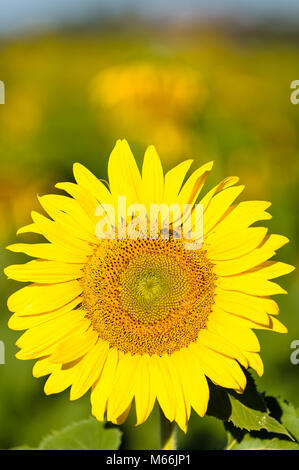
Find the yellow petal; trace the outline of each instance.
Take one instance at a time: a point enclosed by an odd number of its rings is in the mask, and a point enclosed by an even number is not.
[[[175,352],[172,356],[180,375],[187,404],[187,406],[190,404],[197,414],[203,417],[205,414],[207,409],[209,398],[209,389],[206,378],[200,366],[196,356],[187,348],[183,348],[182,350]]]
[[[44,323],[28,330],[19,338],[16,344],[21,350],[15,355],[20,359],[31,359],[41,357],[52,353],[58,342],[70,336],[75,331],[80,331],[83,333],[89,327],[89,322],[84,317],[84,312],[77,310],[68,313],[49,322]]]
[[[97,239],[95,233],[95,226],[90,219],[88,225],[86,225],[86,217],[77,217],[63,211],[56,207],[56,204],[53,203],[53,199],[46,195],[38,198],[41,205],[48,214],[58,225],[62,227],[65,232],[72,238],[77,238],[81,240],[85,241],[89,243],[96,243]]]
[[[137,355],[132,356],[131,354],[127,353],[119,360],[117,367],[114,386],[108,399],[107,410],[107,420],[114,421],[127,409],[133,398],[135,390],[136,373],[138,368],[139,358]]]
[[[102,182],[92,173],[85,167],[79,163],[75,163],[73,167],[74,176],[78,184],[84,188],[88,191],[101,203],[105,203],[112,204],[112,197],[110,192]]]
[[[144,198],[144,202],[148,204],[158,204],[162,203],[164,191],[164,177],[163,170],[160,158],[154,146],[150,145],[147,149],[145,153],[142,170],[142,183]]]
[[[41,359],[36,362],[33,368],[32,372],[34,377],[38,378],[49,374],[56,370],[59,370],[61,367],[61,365],[51,363],[49,359],[49,356],[46,357]]]
[[[184,204],[188,204],[193,205],[195,202],[213,166],[213,162],[209,162],[196,170],[192,174],[187,180],[183,186],[175,202],[180,205]]]
[[[120,425],[124,423],[128,416],[131,409],[131,403],[130,403],[126,410],[119,416],[111,421],[116,425]]]
[[[142,186],[141,177],[135,160],[128,143],[124,140],[118,140],[110,156],[108,166],[108,173],[110,190],[114,198],[121,196],[127,196],[127,205],[134,204],[142,202],[141,198],[142,196]]]
[[[150,360],[149,356],[146,354],[140,357],[139,366],[138,370],[136,373],[135,396],[136,414],[137,420],[136,425],[144,423],[150,414],[153,408],[155,401],[156,397],[154,393],[150,375],[150,368],[149,364]]]
[[[260,352],[260,344],[255,334],[248,326],[248,321],[229,314],[214,306],[213,312],[210,315],[208,321],[208,328],[219,335],[240,348],[254,352]]]
[[[253,272],[253,274],[256,274],[266,279],[271,279],[279,277],[290,273],[294,271],[295,267],[286,263],[275,261],[267,261],[261,266],[260,266],[258,270]]]
[[[211,379],[215,384],[227,388],[231,388],[237,391],[243,391],[246,386],[246,378],[240,367],[235,360],[224,356],[195,343],[191,343],[189,346],[190,351],[195,355],[205,375]]]
[[[258,330],[267,330],[274,331],[277,333],[287,333],[288,331],[287,327],[282,323],[274,317],[274,318],[269,315],[269,324],[268,326],[260,325],[253,325],[252,328],[254,328]]]
[[[259,376],[262,376],[264,372],[264,366],[261,358],[259,354],[247,351],[244,352],[248,360],[249,366],[255,370]]]
[[[71,195],[79,204],[91,220],[92,223],[96,224],[97,220],[95,216],[96,209],[99,205],[97,199],[88,191],[83,187],[71,182],[63,182],[55,184],[55,187],[64,191]]]
[[[62,226],[56,222],[52,221],[40,214],[32,210],[31,216],[35,224],[38,228],[40,232],[46,239],[52,243],[59,245],[68,249],[72,248],[81,251],[84,255],[88,249],[86,242],[82,240],[75,238],[71,238],[68,233],[64,230]]]
[[[226,356],[238,360],[239,363],[245,367],[249,366],[245,356],[238,347],[229,342],[228,340],[223,338],[218,335],[207,329],[204,329],[200,331],[198,338],[198,342],[203,345],[207,348]]]
[[[266,247],[264,248],[256,249],[245,255],[233,260],[217,261],[213,269],[214,273],[218,276],[233,276],[240,273],[247,271],[260,265],[275,255],[275,251],[266,249]]]
[[[289,242],[289,239],[286,237],[281,235],[275,234],[268,234],[263,242],[267,244],[267,248],[275,251],[277,250]]]
[[[185,398],[182,387],[182,380],[180,374],[178,374],[177,366],[170,356],[166,354],[163,357],[165,364],[169,371],[171,379],[172,385],[172,391],[175,401],[175,420],[180,428],[186,433],[187,431],[187,426],[190,413],[190,407],[186,401]]]
[[[70,400],[75,400],[79,398],[85,394],[88,390],[96,381],[100,376],[102,371],[105,364],[108,353],[109,347],[109,343],[99,340],[89,352],[82,358],[78,367],[76,376],[74,377],[74,381],[71,389],[70,396]]]
[[[34,233],[41,234],[41,232],[40,230],[35,223],[33,223],[22,227],[17,231],[17,235],[25,233]]]
[[[91,220],[87,213],[83,209],[78,202],[78,201],[71,197],[65,195],[57,194],[48,194],[39,198],[42,200],[47,201],[47,203],[57,210],[62,211],[70,215],[84,224],[84,226],[90,228],[91,226]]]
[[[172,384],[171,377],[169,371],[161,357],[153,355],[150,362],[151,372],[151,377],[155,394],[162,409],[167,419],[172,422],[175,418],[175,400],[172,391]]]
[[[30,244],[19,243],[5,247],[9,250],[17,253],[21,252],[26,254],[29,256],[49,260],[61,262],[65,261],[67,259],[69,263],[84,263],[87,261],[87,257],[92,254],[93,250],[91,246],[86,246],[86,253],[72,249],[68,249],[60,246],[48,243]]]
[[[269,323],[269,318],[267,314],[274,310],[271,301],[273,299],[263,299],[259,297],[251,296],[240,292],[226,291],[218,289],[220,290],[216,290],[215,301],[215,305],[219,307],[223,310],[230,313],[240,316],[261,324],[268,325]],[[267,301],[270,300],[270,303]]]
[[[276,303],[273,299],[265,297],[264,298],[260,297],[258,297],[259,302],[267,313],[270,315],[278,315],[279,313],[279,308],[277,302]]]
[[[31,315],[51,311],[60,308],[79,296],[82,291],[82,289],[78,281],[72,281],[64,283],[44,286],[34,285],[27,286],[17,291],[10,296],[7,303],[9,310],[13,312],[17,312],[21,315]]]
[[[82,272],[83,264],[71,264],[60,262],[40,260],[35,260],[21,265],[11,265],[4,269],[4,272],[8,278],[23,282],[53,283],[65,282],[81,278],[82,276]]]
[[[51,362],[63,364],[66,363],[71,362],[85,355],[92,349],[96,342],[98,338],[98,333],[94,330],[92,328],[88,328],[87,331],[82,332],[82,328],[75,331],[66,338],[61,340],[57,346],[53,348],[53,351],[51,357]]]
[[[45,322],[50,321],[66,313],[67,313],[76,308],[81,301],[78,297],[71,302],[61,308],[50,312],[46,312],[41,314],[27,315],[26,316],[16,313],[11,316],[8,323],[9,328],[15,330],[23,330],[37,326]]]
[[[244,186],[236,186],[227,188],[222,191],[214,196],[204,211],[203,225],[204,233],[206,234],[213,229],[213,228],[219,221],[222,218],[233,202],[240,194],[244,190]]]
[[[231,232],[226,233],[214,231],[211,235],[211,231],[205,238],[205,247],[207,250],[209,259],[214,260],[228,260],[237,258],[245,255],[259,246],[267,234],[267,228],[259,227],[252,227],[239,230],[229,231]]]
[[[285,325],[282,324],[277,318],[273,317],[270,316],[270,322],[269,329],[272,331],[280,333],[288,333],[288,330]]]
[[[63,391],[71,385],[74,379],[79,364],[79,360],[77,362],[59,367],[59,369],[55,369],[47,380],[44,387],[44,391],[46,395],[52,394],[59,393]]]
[[[255,222],[262,220],[268,220],[272,217],[266,210],[272,203],[265,201],[244,201],[230,207],[229,212],[219,223],[212,231],[213,232],[220,234],[221,231],[224,234],[231,232],[233,226],[235,230],[238,230],[248,227]]]
[[[192,164],[192,160],[186,160],[173,168],[166,173],[165,178],[164,191],[164,195],[163,202],[169,205],[174,204],[176,200],[179,193],[181,189],[182,184],[188,170]]]
[[[287,292],[277,284],[273,282],[266,280],[263,276],[259,274],[260,272],[259,270],[258,273],[243,274],[238,276],[224,277],[219,277],[217,280],[217,286],[224,290],[233,291],[237,291],[245,293],[250,295],[261,296],[269,296],[279,294],[286,294]]]
[[[227,178],[226,178],[213,188],[200,200],[200,204],[204,205],[203,206],[203,210],[206,211],[212,199],[216,194],[225,189],[235,184],[239,181],[239,177],[229,177]]]
[[[108,398],[113,388],[113,385],[115,380],[116,370],[119,358],[116,348],[113,348],[109,350],[107,358],[104,367],[100,376],[97,382],[93,385],[91,395],[92,414],[100,421],[103,421],[107,403]]]

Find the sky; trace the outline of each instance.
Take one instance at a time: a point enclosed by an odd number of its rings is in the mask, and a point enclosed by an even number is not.
[[[12,32],[51,25],[65,21],[83,20],[95,12],[102,12],[119,15],[124,12],[135,11],[148,17],[166,17],[184,19],[192,18],[195,14],[199,16],[234,16],[252,19],[268,16],[299,18],[299,0],[190,0],[72,0],[0,0],[0,33]]]

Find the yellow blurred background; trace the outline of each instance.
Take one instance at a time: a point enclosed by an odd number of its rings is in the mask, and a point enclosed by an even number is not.
[[[233,26],[223,28],[218,24],[203,28],[192,24],[167,27],[147,26],[134,28],[127,17],[125,23],[105,27],[59,28],[0,37],[0,78],[5,84],[5,105],[0,105],[0,219],[1,265],[22,262],[24,257],[4,251],[5,245],[17,241],[16,231],[19,226],[30,223],[30,211],[38,208],[36,195],[53,192],[56,181],[72,180],[72,164],[78,160],[101,178],[107,178],[106,167],[109,154],[117,138],[127,138],[139,162],[147,145],[155,144],[163,161],[165,170],[184,159],[193,157],[196,166],[215,159],[214,170],[208,182],[207,189],[228,175],[237,175],[246,186],[243,198],[271,200],[273,218],[268,225],[272,232],[285,234],[292,241],[280,252],[279,259],[296,265],[298,258],[299,226],[297,217],[299,162],[299,108],[290,103],[290,82],[299,77],[299,36],[263,29],[242,30]],[[31,378],[32,361],[23,362],[14,358],[17,349],[14,344],[20,333],[8,331],[6,298],[18,286],[1,275],[1,301],[0,338],[5,343],[6,365],[0,365],[0,448],[8,448],[26,443],[33,446],[48,432],[90,415],[88,396],[71,403],[66,392],[58,396],[45,397],[42,391],[44,380]],[[289,329],[288,335],[260,333],[265,373],[257,382],[259,390],[291,400],[298,406],[298,379],[299,367],[290,363],[291,342],[299,337],[298,315],[299,293],[298,276],[296,272],[281,282],[290,294],[278,299],[281,307],[281,319]],[[221,448],[226,438],[220,422],[208,417],[203,419],[192,416],[189,435],[178,434],[181,448],[197,448],[198,442],[207,448]],[[144,425],[135,429],[133,413],[125,425],[126,435],[123,446],[154,448],[158,444],[154,430],[156,414]],[[27,234],[22,240],[31,240]]]

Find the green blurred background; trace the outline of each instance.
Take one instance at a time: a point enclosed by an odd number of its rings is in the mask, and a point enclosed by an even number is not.
[[[287,235],[292,242],[280,251],[279,260],[297,265],[299,226],[297,214],[299,163],[299,107],[290,103],[290,82],[299,78],[299,35],[297,26],[279,25],[273,19],[259,23],[231,20],[220,17],[215,21],[206,20],[170,22],[139,16],[130,11],[112,18],[108,16],[86,21],[31,28],[0,34],[0,78],[6,85],[6,104],[0,106],[0,191],[1,301],[0,338],[5,344],[6,364],[0,366],[0,448],[9,448],[23,444],[36,446],[44,435],[90,414],[89,396],[70,403],[67,392],[47,398],[43,392],[44,379],[33,379],[32,372],[33,361],[19,361],[14,356],[17,350],[15,342],[21,332],[9,331],[7,324],[9,314],[6,305],[8,295],[22,285],[5,279],[1,268],[11,263],[23,262],[24,257],[4,251],[5,244],[17,242],[16,231],[19,226],[30,223],[30,211],[38,208],[36,194],[55,192],[54,185],[57,181],[72,180],[72,164],[79,160],[99,177],[107,179],[107,159],[117,138],[127,138],[139,162],[147,145],[155,144],[162,158],[165,170],[186,158],[194,158],[196,166],[215,159],[214,169],[207,184],[207,190],[225,176],[238,175],[246,188],[241,198],[271,200],[273,219],[267,224],[272,232]],[[289,334],[259,333],[266,373],[257,382],[259,390],[286,398],[298,406],[298,379],[299,367],[290,363],[290,343],[299,338],[298,308],[299,296],[298,275],[296,271],[281,283],[290,293],[278,299],[281,309],[280,319],[288,326]],[[179,434],[180,448],[218,449],[225,444],[223,424],[210,417],[201,419],[192,414],[188,435]],[[156,409],[148,422],[138,428],[134,427],[134,412],[123,427],[125,433],[123,448],[156,448],[158,441],[156,426],[158,417]],[[29,242],[30,235],[24,235],[22,239]]]

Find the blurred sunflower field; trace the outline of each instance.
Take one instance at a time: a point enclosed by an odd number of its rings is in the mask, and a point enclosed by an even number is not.
[[[108,156],[118,138],[127,138],[140,163],[146,145],[153,144],[157,147],[166,170],[187,158],[193,158],[198,166],[210,160],[215,160],[214,169],[208,182],[210,187],[226,176],[237,175],[246,187],[242,198],[270,200],[273,219],[267,224],[272,233],[284,233],[291,242],[281,250],[280,260],[296,265],[299,257],[299,225],[297,216],[299,169],[299,108],[290,103],[290,82],[298,77],[299,42],[297,38],[285,39],[272,34],[244,36],[218,32],[216,28],[207,32],[187,28],[183,30],[103,31],[78,29],[21,35],[0,40],[0,78],[5,84],[5,105],[0,105],[0,237],[2,248],[17,241],[16,232],[19,227],[31,222],[30,211],[38,208],[37,194],[58,193],[53,187],[56,181],[72,180],[72,164],[80,161],[99,177],[105,179]],[[19,361],[14,356],[17,351],[15,342],[19,334],[8,329],[6,299],[19,285],[13,281],[6,282],[3,273],[4,266],[27,259],[1,249],[1,315],[0,338],[5,344],[5,364],[0,365],[0,448],[10,448],[25,444],[36,447],[41,437],[74,421],[89,417],[89,396],[70,403],[67,391],[57,397],[43,395],[44,379],[32,379],[33,361]],[[265,372],[262,378],[254,376],[259,390],[283,397],[298,406],[298,382],[299,366],[290,362],[292,341],[299,339],[298,307],[299,303],[299,279],[296,271],[281,282],[290,295],[280,297],[281,319],[290,332],[285,335],[257,333],[261,341]],[[224,447],[226,438],[222,423],[211,417],[199,418],[194,414],[191,418],[188,434],[178,433],[179,448],[198,448],[215,449]],[[156,409],[147,422],[136,429],[132,412],[122,428],[125,432],[121,448],[154,448],[158,445],[155,429],[158,413]],[[24,241],[30,241],[34,236],[24,235]]]

